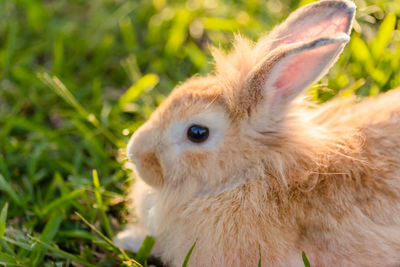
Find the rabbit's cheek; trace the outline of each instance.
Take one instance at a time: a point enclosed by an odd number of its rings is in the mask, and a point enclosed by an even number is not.
[[[210,157],[209,153],[205,152],[188,152],[183,155],[182,155],[184,160],[186,161],[186,165],[191,168],[189,170],[192,172],[199,173],[204,172],[205,168],[211,168],[210,164],[207,164]]]

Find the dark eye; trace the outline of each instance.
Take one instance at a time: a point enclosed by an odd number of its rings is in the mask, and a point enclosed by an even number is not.
[[[206,127],[198,125],[194,125],[190,126],[187,132],[187,136],[189,140],[195,143],[200,143],[206,141],[209,136],[209,129]]]

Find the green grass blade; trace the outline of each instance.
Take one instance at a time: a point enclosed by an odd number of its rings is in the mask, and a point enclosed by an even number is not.
[[[15,257],[15,253],[14,252],[4,239],[4,237],[2,238],[0,238],[0,246],[3,247],[8,254],[13,256],[14,257]],[[1,248],[0,250],[1,252]]]
[[[79,229],[75,229],[71,230],[65,230],[59,231],[58,236],[62,237],[63,238],[76,238],[82,240],[86,239],[87,240],[93,241],[103,240],[98,237],[98,236],[93,234],[93,233],[83,230]]]
[[[168,55],[172,55],[176,54],[179,50],[179,49],[185,41],[187,38],[187,26],[190,22],[192,18],[190,17],[192,16],[190,12],[189,11],[185,9],[180,9],[175,16],[174,23],[169,29],[168,39],[165,46],[165,50]]]
[[[40,217],[45,217],[52,212],[58,209],[64,209],[70,202],[84,193],[84,190],[82,189],[77,189],[73,191],[64,196],[61,197],[52,202],[42,209],[40,213]]]
[[[124,260],[122,264],[122,266],[127,267],[139,267],[143,265],[138,265],[135,261],[131,259],[132,260]],[[146,267],[145,265],[144,267]]]
[[[5,204],[2,209],[0,215],[0,238],[1,240],[4,236],[6,224],[7,215],[8,207],[8,203],[5,203]]]
[[[207,62],[207,58],[200,49],[194,42],[190,42],[185,48],[185,52],[187,55],[199,69],[205,66]]]
[[[11,266],[24,266],[19,262],[14,258],[14,257],[2,252],[0,252],[0,265]]]
[[[233,31],[237,30],[240,26],[237,21],[238,20],[232,19],[221,18],[213,17],[206,17],[201,20],[204,25],[204,28],[209,30],[228,31]]]
[[[34,237],[30,236],[31,239],[35,242],[36,242],[44,248],[54,253],[58,256],[68,259],[83,265],[85,266],[94,267],[97,265],[93,265],[82,259],[72,254],[55,247],[52,246]]]
[[[100,127],[100,123],[96,116],[92,113],[88,112],[77,100],[70,91],[62,82],[62,81],[55,76],[51,76],[45,72],[37,73],[37,77],[47,86],[50,88],[70,105],[75,109],[80,116],[84,118],[97,128]],[[117,146],[121,146],[121,142],[109,131],[105,129],[101,129],[102,134],[114,144]]]
[[[0,155],[0,173],[4,173],[3,174],[6,178],[10,177],[10,172],[5,160],[4,156],[1,153]],[[2,140],[1,134],[2,136],[1,130],[3,130],[2,128],[0,131],[0,143],[4,142]],[[7,135],[9,134],[7,133],[6,133]],[[10,125],[9,123],[8,125]]]
[[[106,208],[103,203],[102,199],[101,192],[100,184],[97,171],[93,169],[92,174],[94,187],[94,191],[98,209],[100,213],[102,225],[107,235],[107,236],[111,238],[113,236],[113,232],[110,223],[106,214]]]
[[[187,267],[187,265],[190,259],[190,257],[196,245],[197,241],[198,240],[196,240],[188,252],[186,256],[182,265],[182,267]]]
[[[40,236],[40,243],[50,243],[56,235],[59,228],[63,219],[63,216],[61,211],[56,211],[58,212],[54,212],[46,224]],[[34,249],[32,253],[32,258],[31,256],[33,266],[38,266],[39,262],[40,264],[46,252],[42,245],[37,245]]]
[[[77,212],[74,213],[85,223],[85,224],[89,226],[90,230],[91,229],[102,238],[112,247],[114,248],[114,250],[120,253],[126,261],[130,262],[134,262],[136,264],[140,267],[142,267],[142,265],[140,263],[133,259],[129,258],[129,256],[121,249],[114,244],[114,242],[102,233],[94,226],[85,219],[82,215]]]
[[[127,103],[134,102],[145,90],[149,90],[155,86],[156,86],[159,81],[159,77],[157,75],[153,74],[147,74],[140,79],[125,92],[125,94],[120,97],[118,104],[119,108],[123,110]]]
[[[302,259],[305,267],[311,267],[310,263],[304,251],[302,251]]]
[[[361,39],[358,35],[353,35],[353,36],[350,43],[350,48],[352,55],[355,59],[356,61],[363,62],[363,63],[372,61],[372,58],[368,46],[365,42],[365,41]]]
[[[155,239],[153,237],[149,236],[147,236],[144,240],[142,244],[137,252],[135,259],[142,264],[144,264],[146,263],[146,259],[150,256],[151,251],[155,243]]]
[[[376,37],[371,46],[371,50],[373,55],[376,60],[378,60],[386,49],[386,47],[388,44],[391,38],[392,34],[395,29],[396,23],[396,15],[392,14],[388,14],[380,26],[377,34]]]
[[[2,61],[4,62],[3,65],[3,71],[0,72],[0,80],[8,78],[9,70],[12,64],[13,60],[12,60],[15,54],[18,38],[18,33],[19,29],[18,28],[18,24],[13,22],[14,21],[9,21],[8,41],[6,50],[5,57]]]
[[[131,82],[135,82],[135,81],[139,80],[142,75],[138,65],[136,57],[133,55],[129,55],[127,58],[121,61],[121,64],[125,71],[129,77]]]
[[[64,41],[62,35],[60,34],[55,40],[53,46],[53,74],[58,75],[60,75],[62,71],[62,69],[64,62]]]
[[[69,104],[82,116],[89,119],[89,120],[93,122],[97,125],[99,124],[97,120],[94,116],[95,115],[91,114],[83,108],[83,107],[72,94],[62,82],[55,76],[50,76],[47,72],[37,73],[38,78],[46,85],[61,97]]]
[[[124,45],[128,48],[130,48],[136,45],[136,43],[137,43],[135,30],[131,20],[129,16],[125,16],[127,17],[123,17],[119,22],[119,26],[120,30],[124,43]]]
[[[43,152],[44,152],[48,145],[47,143],[41,143],[35,147],[29,158],[27,165],[27,170],[28,174],[30,177],[34,177],[34,176],[37,171],[37,169],[38,163]]]
[[[16,193],[10,184],[6,181],[4,177],[0,174],[0,191],[2,191],[9,195],[11,198],[17,205],[22,206],[22,201]]]
[[[30,244],[21,242],[22,241],[19,241],[9,238],[5,236],[4,235],[3,240],[6,241],[8,243],[12,244],[21,248],[28,251],[32,251],[33,249],[33,248]]]

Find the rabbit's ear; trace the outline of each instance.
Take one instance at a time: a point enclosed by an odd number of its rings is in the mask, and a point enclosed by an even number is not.
[[[274,29],[270,34],[260,41],[257,45],[261,50],[270,51],[280,46],[300,42],[305,42],[317,39],[318,38],[334,36],[340,33],[350,34],[351,26],[354,17],[356,5],[353,2],[345,0],[326,0],[307,5],[295,11],[281,24]]]
[[[331,38],[321,38],[310,42],[298,44],[294,44],[279,48],[265,58],[263,62],[254,68],[250,74],[249,83],[247,87],[247,99],[255,99],[256,103],[253,102],[252,112],[251,116],[255,118],[264,119],[267,113],[273,119],[277,119],[284,114],[290,102],[304,90],[324,75],[336,60],[346,44],[349,40],[349,36],[343,33]]]

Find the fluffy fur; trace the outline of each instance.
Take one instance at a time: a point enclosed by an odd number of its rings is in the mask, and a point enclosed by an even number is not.
[[[302,99],[292,102],[293,98],[324,73],[318,69],[328,69],[341,51],[346,40],[334,37],[349,33],[354,13],[354,5],[347,1],[321,1],[298,10],[283,24],[255,45],[237,36],[233,52],[227,55],[215,51],[216,73],[208,77],[191,79],[179,86],[134,135],[128,146],[128,155],[135,161],[138,177],[131,194],[138,219],[137,225],[119,234],[115,240],[121,247],[136,250],[147,233],[157,238],[153,253],[171,266],[180,266],[193,243],[198,240],[189,263],[190,266],[257,266],[261,254],[262,266],[302,266],[301,251],[305,251],[312,266],[399,266],[400,259],[400,90],[395,90],[375,98],[356,103],[350,100],[337,100],[313,109]],[[189,125],[192,121],[210,125],[211,145],[191,144],[185,137],[185,130],[181,133],[176,131],[176,125]],[[286,38],[299,23],[305,30],[317,24],[319,31],[297,32],[299,38]],[[307,75],[296,75],[299,69]],[[294,75],[286,76],[285,70]],[[315,55],[315,60],[306,61]]]

